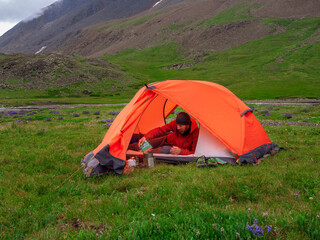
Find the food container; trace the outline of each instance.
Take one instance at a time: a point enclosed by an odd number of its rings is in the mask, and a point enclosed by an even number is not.
[[[129,166],[136,167],[137,165],[136,159],[133,157],[132,157],[127,161]]]

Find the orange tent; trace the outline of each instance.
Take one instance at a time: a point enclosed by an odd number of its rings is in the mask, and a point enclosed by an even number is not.
[[[230,158],[242,163],[254,163],[265,154],[269,153],[274,149],[278,150],[278,146],[270,141],[268,136],[260,123],[253,114],[251,109],[230,91],[226,88],[220,85],[210,82],[202,81],[180,80],[167,80],[149,84],[139,90],[130,102],[124,108],[116,118],[109,129],[100,145],[94,150],[85,156],[82,162],[85,163],[87,168],[90,167],[89,160],[93,163],[91,167],[98,172],[112,171],[122,175],[125,170],[127,155],[127,149],[133,134],[144,134],[154,128],[166,124],[166,120],[171,113],[179,106],[198,122],[200,131],[197,147],[195,154],[188,157],[194,160],[199,156],[206,155]]]

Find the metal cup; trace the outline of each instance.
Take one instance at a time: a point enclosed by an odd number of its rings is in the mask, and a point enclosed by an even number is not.
[[[152,152],[147,152],[149,153],[144,154],[144,164],[147,168],[151,168],[155,167],[155,159]]]

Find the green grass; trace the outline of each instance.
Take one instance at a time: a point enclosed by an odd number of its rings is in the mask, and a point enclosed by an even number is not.
[[[248,43],[227,51],[214,53],[205,58],[203,62],[196,62],[190,57],[184,57],[185,53],[177,44],[170,44],[150,48],[138,51],[133,49],[129,50],[124,50],[115,56],[105,55],[104,58],[121,67],[121,69],[134,75],[143,83],[163,80],[168,79],[194,79],[212,81],[224,85],[242,99],[267,99],[293,97],[302,97],[315,98],[319,97],[320,89],[320,83],[319,79],[320,71],[318,67],[320,64],[320,42],[314,40],[315,31],[320,27],[320,18],[314,18],[310,19],[300,19],[290,23],[287,27],[287,31],[281,33],[270,35],[262,39],[254,41]],[[171,65],[186,62],[194,62],[195,65],[186,69],[170,69]],[[284,21],[276,20],[273,22],[282,25]],[[267,22],[271,22],[270,18]]]
[[[243,20],[247,20],[254,19],[250,12],[250,9],[254,8],[258,8],[262,6],[257,4],[249,6],[248,5],[247,1],[245,1],[240,3],[232,5],[232,7],[225,10],[221,12],[212,18],[204,21],[203,21],[197,25],[199,26],[203,26],[203,25],[207,26],[223,24],[235,21]]]
[[[153,169],[137,169],[129,175],[116,176],[112,175],[85,180],[82,171],[73,174],[80,166],[80,159],[100,144],[107,130],[99,121],[113,117],[109,112],[119,111],[122,107],[83,107],[79,108],[57,110],[62,114],[53,114],[45,109],[30,116],[34,118],[26,123],[12,123],[25,117],[17,118],[1,115],[0,120],[0,196],[0,239],[7,239],[120,239],[234,239],[240,235],[241,239],[256,238],[247,228],[257,219],[257,224],[264,228],[265,235],[257,238],[268,239],[320,239],[320,201],[319,127],[289,126],[264,126],[272,141],[287,149],[267,158],[258,166],[220,166],[216,168],[197,169],[194,163],[178,166],[159,164]],[[304,119],[320,118],[319,106],[274,106],[269,117],[259,113],[270,106],[255,105],[255,115],[263,122],[269,120],[291,122],[299,122]],[[281,117],[284,112],[293,113],[293,118],[286,120]],[[92,114],[98,110],[102,110],[100,115]],[[50,122],[42,120],[49,117],[53,118]],[[266,226],[271,226],[271,231],[267,233]],[[79,113],[80,117],[73,117],[73,113]],[[63,116],[64,120],[58,120],[57,116]],[[89,114],[81,113],[88,109]]]

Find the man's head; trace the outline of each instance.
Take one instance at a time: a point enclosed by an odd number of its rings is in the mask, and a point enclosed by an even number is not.
[[[177,130],[180,134],[184,135],[188,135],[190,133],[190,129],[191,121],[190,117],[187,113],[183,112],[180,112],[177,116],[176,118]]]

